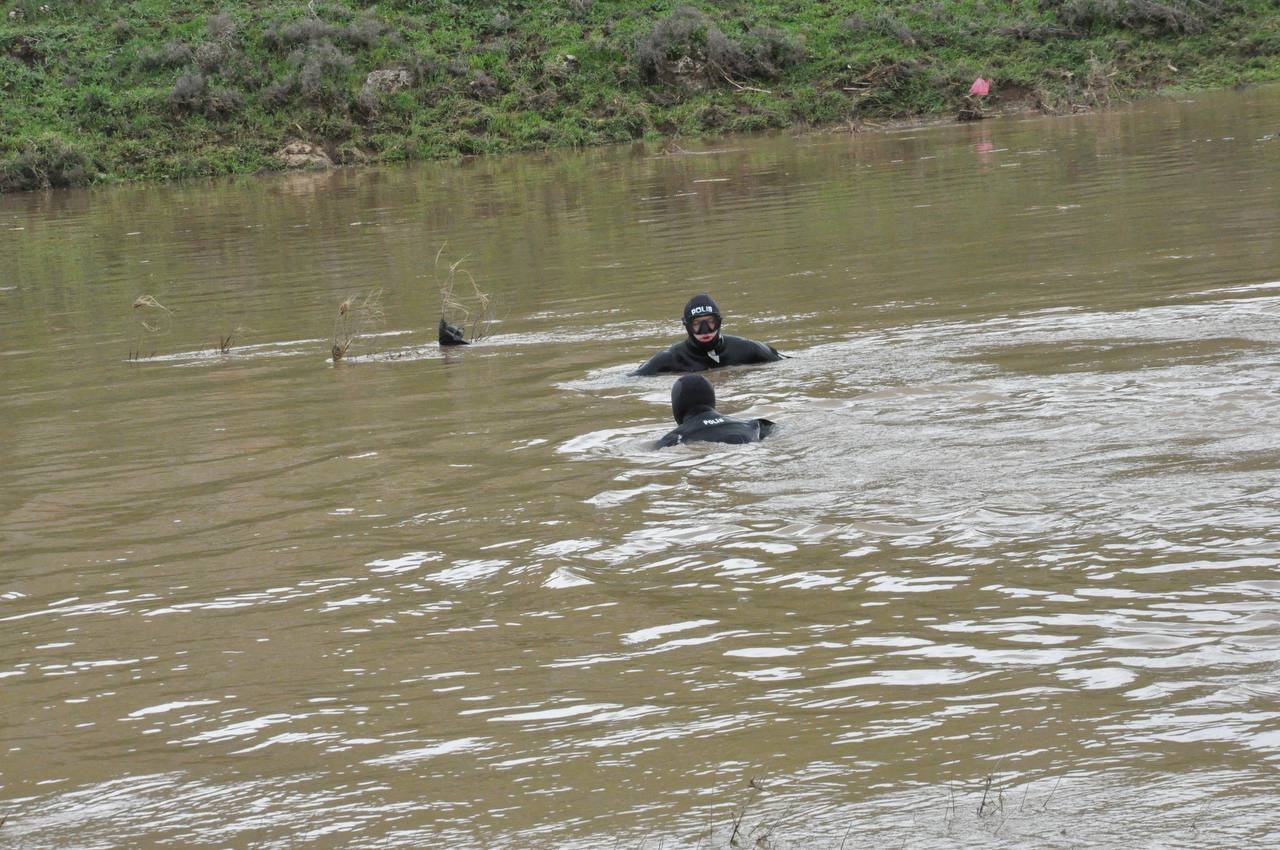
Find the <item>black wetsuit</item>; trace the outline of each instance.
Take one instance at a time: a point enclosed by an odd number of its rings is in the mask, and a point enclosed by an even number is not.
[[[707,294],[703,293],[693,297],[685,306],[682,318],[687,334],[686,339],[653,356],[635,371],[633,375],[646,376],[668,373],[686,373],[703,371],[723,366],[745,365],[773,362],[784,358],[772,346],[744,338],[719,334],[719,326],[722,319],[717,303]],[[705,344],[696,339],[691,326],[693,322],[712,316],[716,322],[716,337]]]
[[[693,413],[677,428],[667,434],[656,443],[656,448],[664,448],[688,442],[716,442],[732,444],[742,444],[759,441],[770,434],[776,425],[768,419],[741,420],[728,417],[710,408]]]
[[[715,347],[705,351],[694,339],[686,339],[655,355],[632,374],[639,376],[646,376],[664,373],[682,373],[702,371],[723,366],[742,365],[774,362],[782,359],[782,355],[771,346],[760,342],[730,335],[721,335],[716,340]]]
[[[673,416],[680,425],[656,442],[655,448],[664,448],[688,442],[713,442],[740,444],[758,441],[769,435],[775,427],[775,423],[766,419],[743,420],[727,417],[715,410],[714,389],[702,375],[684,375],[672,387],[672,404]]]

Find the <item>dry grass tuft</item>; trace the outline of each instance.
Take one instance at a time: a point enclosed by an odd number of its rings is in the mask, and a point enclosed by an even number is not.
[[[173,311],[162,304],[151,295],[144,295],[138,297],[132,305],[134,310],[143,310],[140,321],[147,330],[154,332],[158,331],[161,318],[173,315]]]
[[[443,244],[435,256],[435,264],[441,297],[441,321],[446,325],[456,326],[464,331],[471,341],[478,341],[487,336],[493,319],[489,295],[480,289],[473,275],[462,266],[467,258],[463,257],[450,264],[442,271],[441,258],[445,249]]]
[[[230,352],[235,340],[243,336],[251,330],[242,325],[239,325],[224,335],[220,335],[217,347],[218,353],[222,355],[226,355]]]
[[[371,290],[362,300],[358,295],[348,296],[339,306],[335,320],[331,352],[332,359],[336,362],[345,358],[353,342],[386,319],[382,305],[382,289]]]
[[[135,361],[155,356],[154,346],[143,346],[148,335],[157,336],[167,332],[173,311],[159,302],[154,296],[148,294],[137,297],[132,306],[138,319],[140,328],[138,338],[135,345],[129,352],[128,360]],[[143,351],[150,348],[150,353],[145,355]]]

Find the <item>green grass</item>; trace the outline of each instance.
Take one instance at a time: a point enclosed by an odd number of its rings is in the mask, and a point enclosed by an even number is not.
[[[726,0],[680,3],[669,0],[533,0],[518,4],[397,0],[306,3],[11,0],[0,7],[0,192],[108,181],[255,172],[280,167],[273,153],[295,138],[324,148],[342,160],[400,161],[609,143],[671,135],[699,136],[800,125],[808,127],[957,112],[975,75],[994,79],[991,108],[1079,109],[1166,88],[1207,89],[1280,80],[1280,17],[1274,0],[1024,0],[1017,2]],[[365,91],[366,75],[379,69],[404,69],[412,83],[400,91]]]

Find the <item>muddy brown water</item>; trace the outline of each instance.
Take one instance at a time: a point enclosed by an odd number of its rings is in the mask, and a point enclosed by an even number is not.
[[[649,146],[390,169],[0,197],[0,407],[4,431],[0,499],[0,847],[864,847],[1265,847],[1280,841],[1280,235],[1280,90],[1271,88],[1146,103],[1097,114],[886,131],[687,142],[676,156]],[[627,371],[677,336],[680,305],[705,289],[727,310],[728,331],[775,343],[789,360],[713,374],[723,411],[774,418],[781,430],[761,445],[647,449],[669,426],[669,378],[629,378]],[[489,296],[497,320],[482,344],[446,353],[434,344],[441,267],[459,259]],[[384,318],[336,367],[327,357],[339,302],[381,288]],[[148,294],[171,312],[132,306]]]

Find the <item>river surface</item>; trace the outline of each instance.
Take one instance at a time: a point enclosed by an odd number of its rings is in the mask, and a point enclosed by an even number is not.
[[[0,847],[438,847],[443,848],[1276,847],[1280,830],[1280,88],[1136,104],[1104,113],[862,132],[783,135],[216,182],[0,197],[0,701]],[[775,344],[786,361],[712,373],[722,412],[775,419],[780,430],[760,445],[649,448],[670,426],[670,377],[632,378],[627,372],[680,335],[679,310],[699,290],[717,297],[731,332]],[[488,336],[469,348],[441,351],[434,336],[451,265],[456,297],[488,294]],[[342,363],[329,349],[364,319]]]

